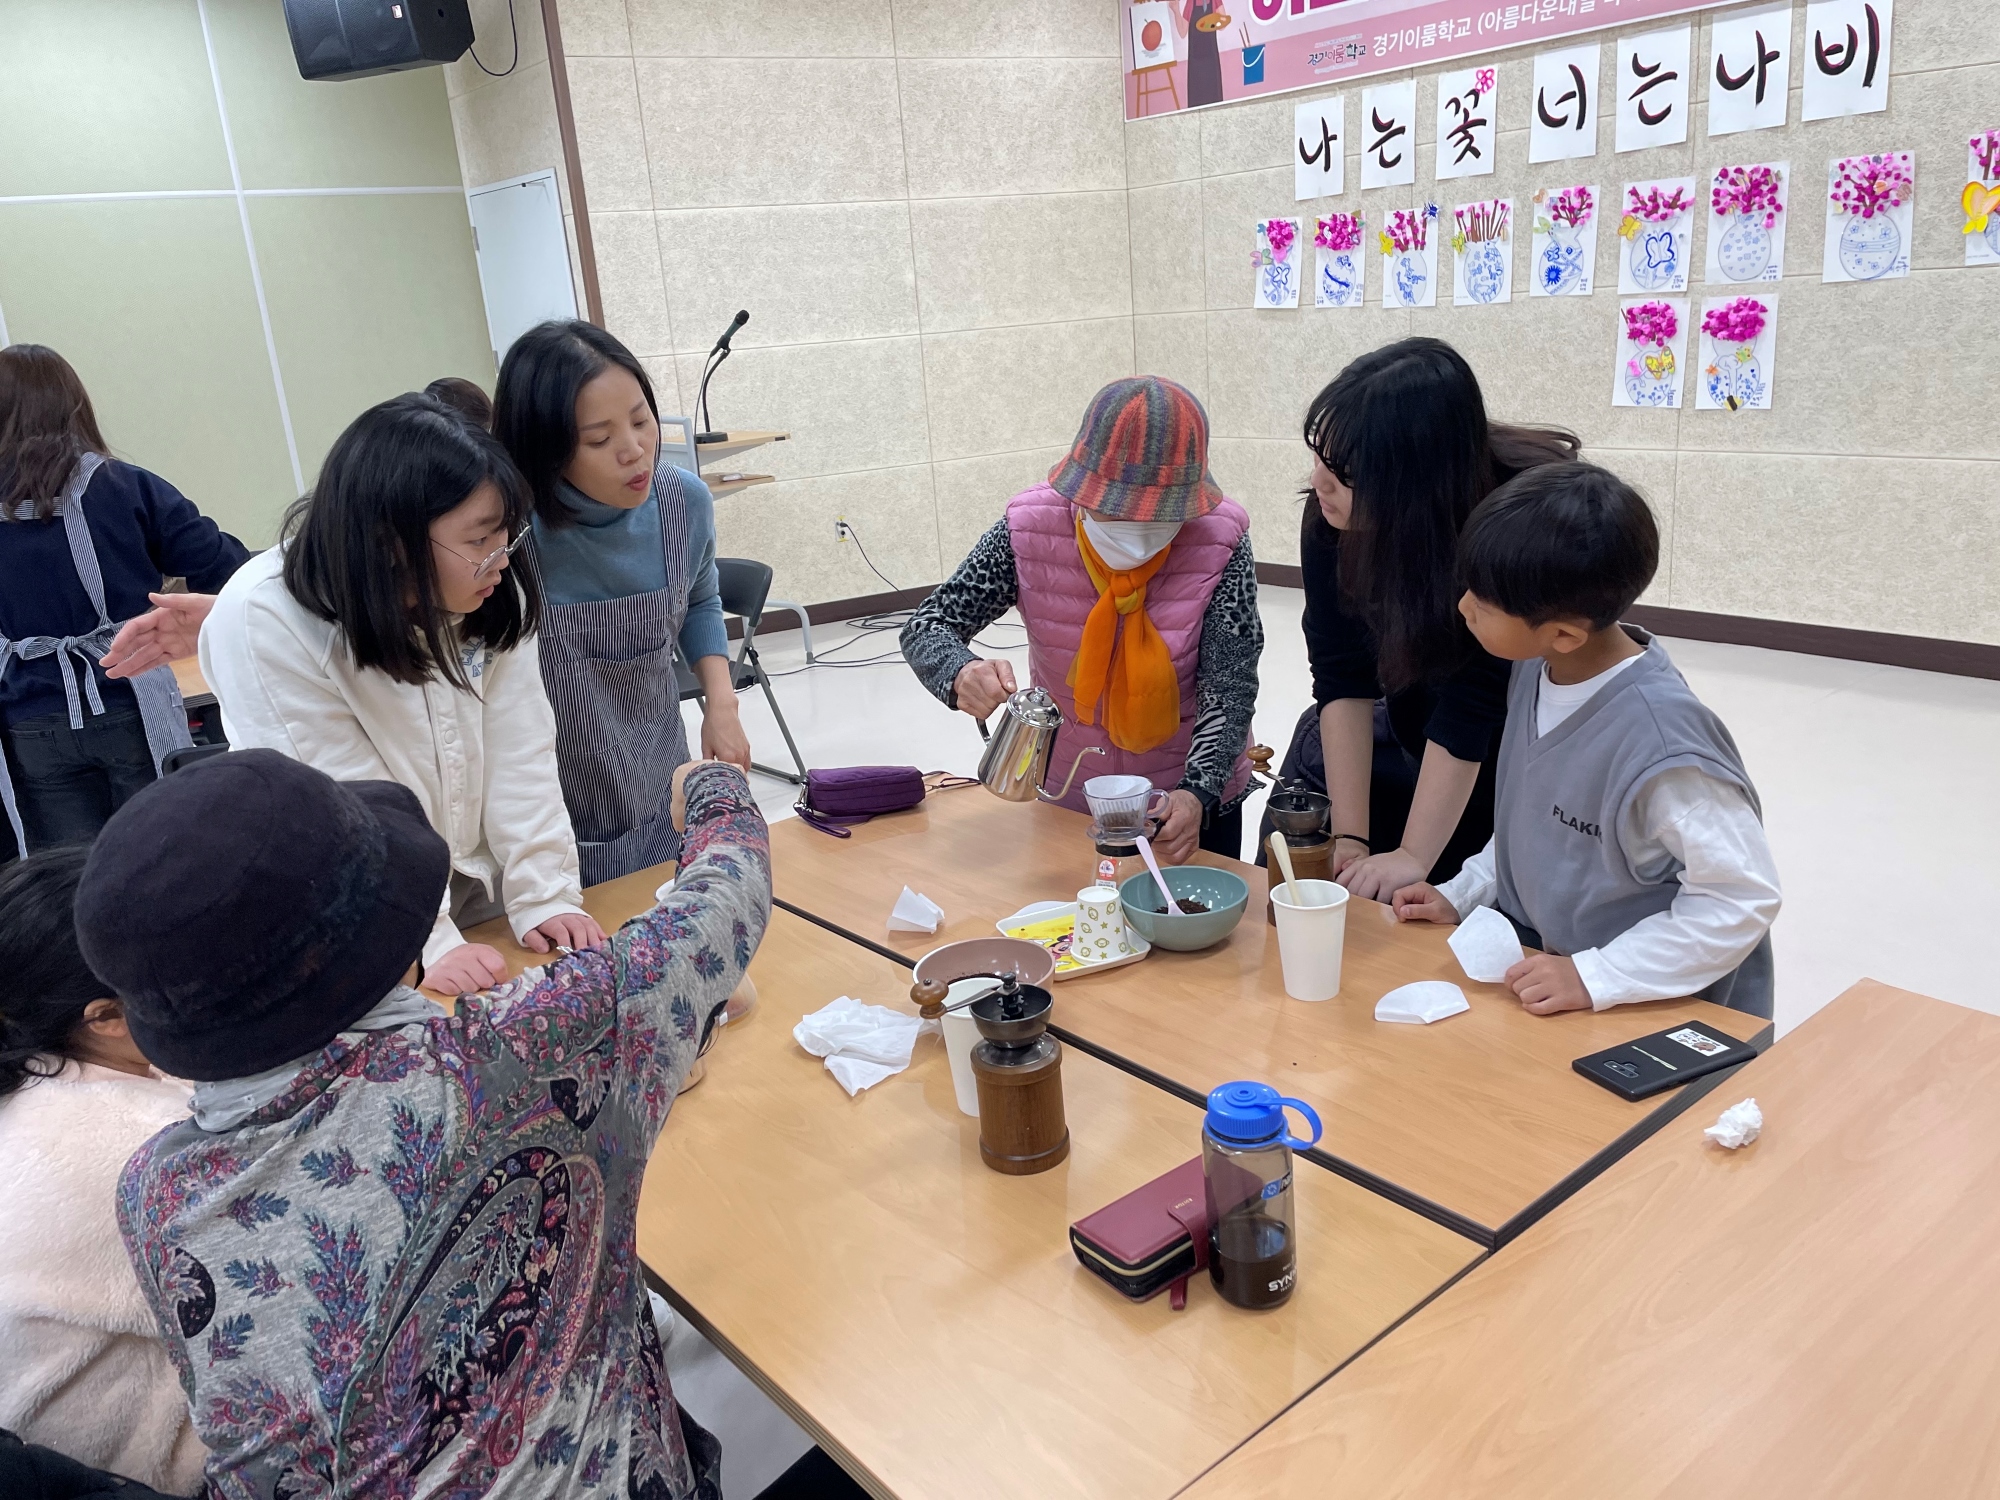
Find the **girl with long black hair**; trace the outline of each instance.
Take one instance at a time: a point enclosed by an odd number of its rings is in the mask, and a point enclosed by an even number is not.
[[[1361,356],[1315,397],[1305,418],[1304,437],[1315,458],[1300,540],[1306,602],[1303,620],[1316,704],[1302,719],[1286,764],[1287,774],[1330,795],[1336,877],[1356,895],[1383,900],[1401,885],[1451,876],[1492,834],[1494,761],[1505,719],[1509,663],[1484,653],[1458,616],[1457,549],[1460,530],[1479,500],[1522,469],[1577,456],[1579,442],[1566,432],[1489,423],[1477,380],[1462,355],[1439,339],[1409,338]]]

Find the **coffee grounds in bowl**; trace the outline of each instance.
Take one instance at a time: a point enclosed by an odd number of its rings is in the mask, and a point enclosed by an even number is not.
[[[1200,900],[1188,898],[1175,898],[1183,914],[1207,914],[1210,910],[1209,906]],[[1165,915],[1170,914],[1167,907],[1163,904],[1152,908],[1152,913],[1156,915]]]

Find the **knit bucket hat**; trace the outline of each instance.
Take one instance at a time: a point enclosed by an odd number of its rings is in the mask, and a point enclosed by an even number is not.
[[[383,1000],[419,956],[440,908],[450,869],[449,852],[409,788],[382,780],[340,783],[273,750],[254,749],[218,756],[167,776],[135,796],[110,819],[92,848],[76,898],[77,936],[87,963],[123,1000],[133,1040],[156,1067],[182,1078],[207,1082],[253,1075],[313,1053]]]
[[[1106,521],[1189,521],[1211,513],[1224,498],[1206,470],[1208,427],[1205,411],[1192,393],[1177,383],[1153,375],[1118,380],[1103,388],[1091,401],[1070,452],[1047,476],[1050,487],[1074,504]]]

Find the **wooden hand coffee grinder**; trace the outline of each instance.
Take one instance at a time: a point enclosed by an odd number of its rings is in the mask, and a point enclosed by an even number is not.
[[[966,1002],[982,1038],[971,1054],[979,1098],[981,1157],[991,1169],[1010,1175],[1031,1175],[1055,1167],[1067,1157],[1070,1143],[1061,1084],[1062,1044],[1047,1032],[1053,997],[1047,989],[1023,984],[1012,973],[999,977],[998,986]],[[919,982],[910,992],[927,1020],[943,1014],[947,987],[940,982]]]
[[[1290,787],[1274,776],[1266,810],[1272,827],[1283,834],[1295,875],[1301,879],[1333,880],[1332,863],[1333,842],[1328,825],[1330,799],[1322,794]],[[1270,751],[1260,746],[1249,752],[1257,770],[1270,777]],[[1284,878],[1274,863],[1267,870],[1268,883],[1274,889]],[[1275,908],[1267,904],[1267,922],[1275,924]]]

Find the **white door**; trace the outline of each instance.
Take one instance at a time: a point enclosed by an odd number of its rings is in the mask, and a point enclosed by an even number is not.
[[[514,340],[525,330],[547,319],[575,319],[577,309],[566,235],[555,174],[552,169],[467,190],[481,285],[497,367]]]

